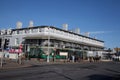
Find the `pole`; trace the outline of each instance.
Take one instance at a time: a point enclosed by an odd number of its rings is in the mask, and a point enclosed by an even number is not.
[[[4,50],[4,45],[5,41],[4,36],[3,34],[2,41],[2,51],[1,62],[1,67],[3,67],[3,62]]]
[[[3,67],[3,63],[2,60],[3,62],[2,58],[2,54],[1,56],[1,67]]]
[[[48,27],[48,53],[47,58],[47,62],[50,62],[49,58],[50,56],[49,51],[50,39],[49,31],[50,27]]]
[[[28,43],[27,48],[27,54],[28,52],[27,56],[28,54],[28,60],[30,60],[30,45]]]
[[[1,68],[2,66],[2,57],[1,59]]]

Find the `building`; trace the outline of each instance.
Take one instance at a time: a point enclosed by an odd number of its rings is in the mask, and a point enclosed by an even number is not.
[[[119,53],[120,52],[120,48],[116,47],[115,49],[114,47],[114,51],[117,53]]]
[[[32,57],[36,57],[40,56],[40,58],[44,58],[48,56],[50,57],[57,56],[57,58],[61,56],[63,56],[60,58],[64,58],[64,56],[70,57],[72,55],[76,55],[80,56],[85,57],[86,55],[85,51],[102,51],[104,48],[104,41],[92,38],[88,36],[86,36],[76,33],[69,31],[66,29],[62,29],[51,26],[34,26],[36,27],[21,28],[15,29],[1,30],[0,33],[0,47],[2,48],[3,37],[5,41],[4,44],[4,49],[8,48],[12,48],[19,47],[21,44],[23,47],[23,52],[27,54]],[[61,53],[63,52],[68,52],[66,53]]]

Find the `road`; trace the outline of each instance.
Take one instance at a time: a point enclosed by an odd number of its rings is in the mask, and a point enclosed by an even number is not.
[[[70,64],[66,63],[65,64],[61,63],[63,64],[58,63],[52,64],[37,64],[30,67],[15,69],[11,69],[1,70],[0,73],[0,80],[120,80],[120,63],[118,62],[98,62],[92,63],[86,62],[83,62],[79,63],[68,63]]]

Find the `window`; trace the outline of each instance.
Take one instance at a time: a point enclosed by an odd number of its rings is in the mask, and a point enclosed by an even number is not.
[[[44,28],[39,28],[39,32],[44,32]],[[46,28],[45,29],[46,31]]]
[[[31,33],[35,32],[33,31],[35,30],[31,29]]]
[[[26,30],[26,32],[27,34],[31,32],[28,30],[30,29]]]
[[[19,31],[17,31],[17,34],[19,34]]]
[[[31,33],[31,29],[29,29],[28,28],[27,33]]]
[[[41,32],[41,28],[39,28],[39,32]]]
[[[27,32],[27,30],[24,30],[25,35]]]
[[[20,34],[24,34],[23,33],[22,29],[21,31],[19,31]]]
[[[15,41],[15,45],[19,45],[19,38],[16,38]]]
[[[14,30],[12,34],[16,34],[16,32]]]
[[[33,33],[37,33],[38,31],[38,29],[31,29],[32,34]]]

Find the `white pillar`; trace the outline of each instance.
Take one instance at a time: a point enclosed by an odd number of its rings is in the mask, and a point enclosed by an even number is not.
[[[50,43],[50,38],[49,31],[50,27],[48,27],[48,51],[47,58],[47,62],[50,62],[49,57],[50,59],[50,54],[49,51],[50,53],[49,49],[50,45],[49,47]]]

